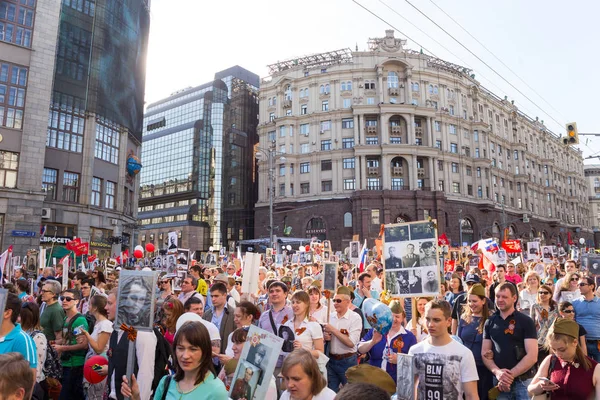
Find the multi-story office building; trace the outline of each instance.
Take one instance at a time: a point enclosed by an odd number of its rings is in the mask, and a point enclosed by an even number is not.
[[[270,65],[270,77],[261,82],[259,127],[260,147],[275,151],[274,179],[270,183],[267,160],[259,162],[259,200],[256,210],[256,237],[269,235],[269,196],[273,196],[275,235],[282,235],[284,229],[291,227],[291,235],[328,238],[338,250],[346,247],[354,234],[371,239],[377,238],[380,224],[436,218],[440,233],[446,232],[453,243],[472,242],[482,237],[500,237],[506,228],[511,237],[541,237],[550,243],[565,242],[569,231],[575,236],[589,234],[588,199],[581,152],[562,145],[558,136],[547,129],[542,121],[525,116],[511,101],[499,97],[482,87],[469,69],[404,48],[404,42],[388,30],[384,38],[370,39],[368,51],[343,50],[303,57]]]
[[[249,238],[254,232],[253,210],[257,197],[257,178],[254,159],[254,147],[258,141],[257,128],[259,76],[236,66],[215,74],[215,80],[197,87],[184,89],[148,106],[144,118],[142,160],[145,166],[141,173],[141,187],[139,203],[139,220],[142,227],[140,239],[142,243],[152,243],[160,249],[165,247],[168,232],[177,231],[179,238],[179,247],[199,251],[230,246],[237,241]]]
[[[597,165],[585,165],[584,168],[585,177],[587,181],[590,210],[589,218],[591,227],[594,233],[595,248],[600,248],[600,165],[596,164]]]
[[[133,0],[125,3],[115,0],[101,1],[8,0],[0,2],[0,141],[0,239],[3,248],[13,243],[15,254],[22,255],[29,249],[51,244],[54,237],[56,250],[75,236],[90,242],[93,253],[105,258],[112,253],[110,237],[123,237],[128,244],[135,228],[137,206],[136,177],[127,173],[127,161],[132,156],[139,156],[141,141],[145,76],[145,59],[149,29],[149,10],[147,0]],[[40,240],[40,228],[47,225],[46,236]]]

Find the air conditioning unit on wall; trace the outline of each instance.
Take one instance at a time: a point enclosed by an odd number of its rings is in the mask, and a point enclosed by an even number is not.
[[[52,213],[52,212],[51,208],[42,208],[42,214],[41,218],[44,219],[51,219]]]

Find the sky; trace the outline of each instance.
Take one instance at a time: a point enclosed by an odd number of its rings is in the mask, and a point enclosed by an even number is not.
[[[267,65],[299,56],[347,48],[365,50],[369,38],[383,37],[386,29],[396,29],[395,37],[410,38],[405,46],[472,69],[481,84],[500,97],[508,96],[527,115],[541,119],[552,132],[564,135],[566,122],[576,122],[579,133],[600,133],[600,123],[593,117],[600,112],[600,80],[597,73],[600,57],[598,50],[600,1],[517,0],[488,1],[474,0],[219,0],[152,0],[146,84],[146,104],[157,101],[182,88],[199,85],[211,81],[216,72],[237,64],[263,77],[268,77]],[[580,137],[583,157],[600,156],[600,137]],[[423,14],[429,17],[454,37],[456,41],[433,24]],[[586,164],[600,164],[600,158],[586,159]],[[355,3],[361,4],[387,22],[382,21]],[[462,25],[477,41],[457,25]],[[456,42],[461,43],[476,56]]]

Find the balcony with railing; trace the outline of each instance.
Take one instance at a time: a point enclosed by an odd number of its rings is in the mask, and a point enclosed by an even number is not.
[[[378,135],[377,126],[370,125],[365,127],[365,133],[368,135]]]

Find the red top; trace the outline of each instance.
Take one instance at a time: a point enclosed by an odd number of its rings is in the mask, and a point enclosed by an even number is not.
[[[592,364],[590,369],[586,371],[581,365],[571,363],[567,363],[557,358],[550,377],[551,381],[561,387],[551,393],[551,400],[566,400],[587,399],[594,394],[593,375],[595,367],[598,363],[593,359],[586,357]]]

